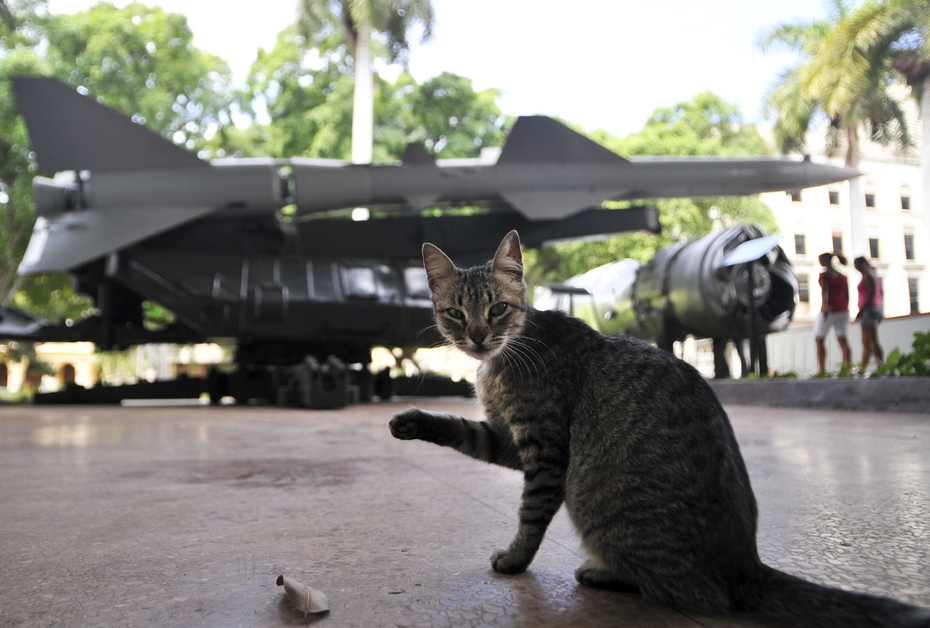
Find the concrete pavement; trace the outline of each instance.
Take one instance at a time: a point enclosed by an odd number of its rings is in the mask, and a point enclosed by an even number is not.
[[[515,528],[521,476],[425,443],[395,441],[385,427],[390,416],[408,404],[400,400],[325,412],[258,407],[70,407],[0,406],[0,626],[265,626],[318,624],[322,626],[759,626],[742,617],[692,617],[646,604],[636,596],[586,589],[575,584],[572,572],[582,560],[577,539],[561,511],[528,573],[512,578],[491,572],[488,555],[511,540]],[[768,564],[822,583],[881,594],[930,607],[930,415],[729,406],[760,506],[760,552]],[[274,579],[282,573],[325,592],[332,608],[328,615],[304,617],[290,608]],[[473,399],[415,400],[422,407],[480,416]]]

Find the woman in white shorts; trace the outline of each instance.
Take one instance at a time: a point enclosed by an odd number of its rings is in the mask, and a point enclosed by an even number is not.
[[[818,375],[824,375],[826,357],[825,338],[830,329],[834,328],[841,351],[843,365],[851,365],[851,353],[847,338],[849,319],[848,305],[849,301],[848,281],[845,275],[837,271],[831,263],[834,257],[845,266],[847,259],[837,252],[828,252],[820,255],[818,259],[825,270],[819,275],[819,283],[821,287],[822,305],[821,310],[815,318],[814,327],[818,367]]]

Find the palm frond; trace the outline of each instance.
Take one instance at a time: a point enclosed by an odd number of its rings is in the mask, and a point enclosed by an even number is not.
[[[908,126],[906,114],[898,102],[886,95],[882,96],[871,103],[869,114],[864,120],[864,125],[869,132],[869,136],[872,141],[884,146],[895,145],[903,149],[909,148],[913,145]]]
[[[773,131],[778,148],[782,153],[799,152],[804,149],[805,137],[818,105],[801,89],[799,67],[785,71],[780,79],[767,94],[763,113],[766,119],[773,120]]]
[[[809,56],[815,52],[818,43],[829,30],[829,24],[825,21],[814,21],[805,23],[781,24],[769,31],[762,34],[759,39],[758,44],[763,53],[778,49],[783,49],[796,52],[805,56]]]

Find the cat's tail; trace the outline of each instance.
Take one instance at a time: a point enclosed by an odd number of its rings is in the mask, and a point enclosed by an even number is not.
[[[930,610],[898,602],[894,600],[873,595],[849,592],[812,583],[763,565],[756,580],[741,584],[737,597],[739,609],[788,626],[803,628],[930,628]]]

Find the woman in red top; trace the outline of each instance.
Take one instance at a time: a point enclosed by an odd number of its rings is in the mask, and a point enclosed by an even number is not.
[[[851,365],[851,353],[847,338],[849,318],[848,306],[849,300],[848,280],[845,275],[837,271],[831,264],[834,257],[844,266],[847,262],[846,258],[837,252],[826,252],[817,257],[824,270],[819,277],[819,283],[821,288],[822,306],[815,319],[814,328],[818,367],[818,375],[824,374],[826,354],[824,339],[832,326],[835,330],[842,354],[843,365]]]

